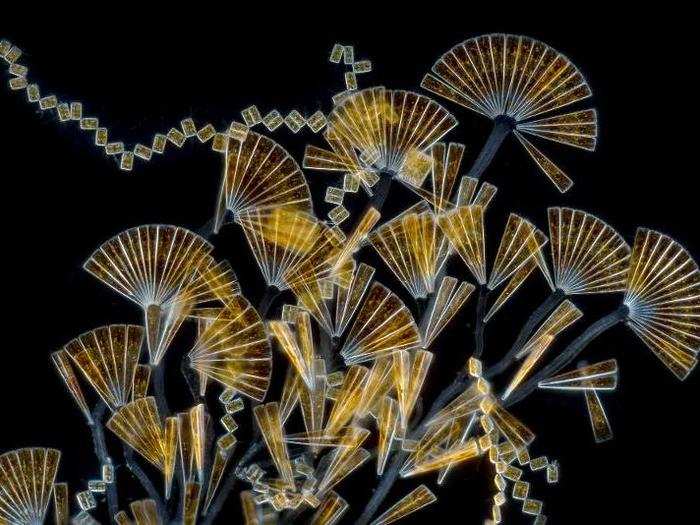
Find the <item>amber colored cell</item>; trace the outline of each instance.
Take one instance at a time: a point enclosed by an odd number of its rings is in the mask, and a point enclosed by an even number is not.
[[[372,522],[372,525],[386,525],[398,521],[430,504],[437,502],[437,498],[425,485],[421,485],[405,496],[386,511],[382,515]]]
[[[347,371],[344,380],[329,416],[326,426],[326,432],[331,435],[336,433],[350,421],[354,417],[357,407],[361,400],[365,383],[368,373],[368,369],[362,366],[355,365],[350,367]]]
[[[338,336],[342,335],[345,331],[350,321],[354,316],[368,289],[375,272],[375,268],[364,263],[360,263],[357,267],[352,276],[350,284],[347,288],[338,288],[336,299],[335,318],[333,335]]]
[[[337,523],[349,507],[348,503],[334,491],[329,491],[314,514],[310,521],[310,525],[333,525]]]
[[[399,413],[397,401],[385,395],[380,404],[377,416],[378,435],[377,454],[377,475],[381,476],[384,470],[392,444],[399,426]]]
[[[382,284],[375,282],[366,297],[349,332],[341,353],[348,365],[374,359],[404,349],[409,349],[417,347],[421,341],[417,325],[411,313],[401,299]]]
[[[570,372],[562,373],[539,382],[537,387],[542,389],[569,390],[616,390],[618,379],[618,365],[615,359],[608,360],[578,368]]]
[[[685,379],[697,363],[697,355],[700,348],[700,272],[696,263],[684,248],[668,236],[652,230],[639,228],[636,234],[631,257],[624,302],[629,309],[628,324],[654,354],[681,380]]]
[[[471,295],[475,287],[471,284],[465,281],[460,282],[452,277],[446,276],[441,279],[437,292],[432,297],[428,304],[429,314],[422,319],[420,329],[422,336],[422,346],[428,349],[442,331],[467,301]]]
[[[144,331],[142,327],[131,325],[112,325],[95,329],[80,336],[65,345],[64,350],[105,402],[113,411],[131,401],[135,374],[143,340]]]
[[[244,211],[263,210],[282,206],[291,209],[308,212],[312,211],[309,187],[305,177],[296,162],[286,150],[271,139],[249,130],[242,140],[232,142],[227,149],[224,175],[219,195],[219,203],[215,219],[215,231],[218,231],[223,223],[225,210],[230,211],[236,217]]]
[[[597,217],[580,210],[556,207],[548,209],[551,257],[553,269],[553,286],[567,294],[611,293],[625,290],[631,248],[614,229]]]
[[[478,283],[482,285],[486,285],[486,264],[484,218],[483,208],[479,205],[466,205],[439,216],[438,222],[443,231]]]
[[[46,512],[49,505],[61,454],[58,450],[45,448],[23,448],[4,453],[0,457],[0,522],[26,524],[44,523]]]
[[[162,525],[162,521],[158,515],[157,507],[155,501],[151,499],[145,499],[132,502],[129,506],[133,517],[134,525]]]
[[[594,436],[595,442],[600,443],[612,439],[613,435],[608,419],[599,397],[597,391],[589,389],[584,391],[589,417]]]
[[[165,466],[164,431],[154,397],[140,398],[125,405],[116,411],[105,425],[125,443],[135,450],[156,467],[163,471]]]
[[[427,184],[423,186],[416,186],[409,183],[408,187],[415,192],[431,205],[433,212],[438,213],[446,211],[452,207],[452,196],[465,147],[463,144],[438,142],[431,147],[430,154],[432,159],[430,173],[426,180]]]
[[[291,463],[286,445],[284,441],[284,432],[280,417],[278,403],[273,402],[262,405],[259,405],[254,408],[254,416],[271,457],[283,481],[290,487],[294,487],[294,481]]]
[[[53,498],[54,520],[55,525],[66,525],[69,523],[70,509],[68,483],[55,483],[53,489]]]
[[[392,354],[393,362],[393,380],[398,402],[402,435],[405,431],[426,378],[433,357],[433,353],[423,350],[417,350],[412,353],[405,350],[401,350]]]
[[[295,332],[292,332],[292,328],[290,324],[279,321],[270,321],[268,324],[269,329],[277,341],[279,347],[287,358],[296,371],[303,380],[308,388],[314,388],[314,379],[312,367],[315,353],[310,316],[307,312],[301,311],[296,313],[294,325]]]
[[[183,504],[183,525],[195,525],[199,509],[199,505],[201,488],[201,484],[196,482],[187,482],[184,487]]]
[[[238,295],[231,298],[228,304],[200,335],[189,353],[191,367],[212,379],[251,398],[261,401],[264,397],[270,382],[272,361],[271,350],[265,329],[257,312],[243,296]]]
[[[68,354],[65,350],[59,350],[51,354],[51,359],[64,382],[66,387],[85,417],[89,424],[93,422],[91,413],[86,401],[79,382],[71,364],[71,360]]]
[[[165,225],[147,225],[130,229],[117,235],[100,246],[83,265],[85,269],[113,289],[141,306],[144,312],[146,332],[151,364],[158,365],[171,341],[191,307],[188,294],[190,286],[196,284],[197,270],[210,263],[209,254],[214,247],[201,237],[183,228]]]
[[[405,213],[374,230],[368,237],[372,245],[400,282],[414,298],[423,298],[434,292],[435,281],[446,261],[450,251],[449,242],[439,227],[435,216],[429,210],[421,213]]]

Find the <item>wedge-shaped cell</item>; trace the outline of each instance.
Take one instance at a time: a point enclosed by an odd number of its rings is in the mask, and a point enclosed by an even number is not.
[[[261,521],[259,516],[258,509],[255,502],[255,498],[252,491],[247,490],[240,493],[241,506],[241,510],[243,517],[243,525],[260,525]]]
[[[65,350],[60,350],[52,353],[51,358],[53,363],[64,382],[68,390],[90,425],[93,421],[91,413],[86,401],[81,387],[72,365],[71,359]]]
[[[65,345],[63,350],[73,361],[100,396],[109,407],[113,411],[131,401],[135,372],[138,362],[144,334],[143,327],[131,325],[111,325],[94,329],[79,336]]]
[[[486,262],[483,207],[479,205],[465,205],[457,208],[439,216],[438,221],[439,225],[478,283],[482,285],[486,285]]]
[[[216,301],[226,303],[230,297],[241,293],[241,288],[235,273],[228,261],[224,261],[216,262],[214,258],[209,256],[196,273],[196,277],[193,283],[187,290],[188,293],[186,298],[190,303],[201,304]]]
[[[391,448],[393,442],[399,429],[399,407],[397,402],[389,396],[385,396],[382,400],[380,404],[377,416],[378,435],[377,454],[377,475],[382,476]]]
[[[321,503],[311,519],[310,525],[333,525],[338,522],[349,507],[348,503],[334,491],[329,491]]]
[[[522,382],[529,374],[550,346],[554,338],[552,335],[546,334],[538,338],[529,347],[529,352],[518,370],[513,377],[502,395],[502,399],[506,400],[510,395]]]
[[[437,498],[425,485],[421,485],[405,496],[391,507],[378,518],[372,522],[372,525],[386,525],[398,521],[432,503],[437,502]]]
[[[284,439],[284,431],[281,422],[278,403],[274,402],[256,406],[253,410],[256,421],[272,459],[284,483],[290,488],[294,487],[294,477],[288,451]]]
[[[618,367],[616,359],[611,359],[579,368],[570,372],[563,373],[542,381],[538,382],[538,388],[560,390],[616,390],[618,381]]]
[[[296,162],[288,152],[274,141],[258,133],[249,131],[243,140],[231,142],[226,153],[226,163],[219,196],[219,203],[215,219],[215,232],[222,226],[227,209],[236,219],[243,211],[260,210],[278,207],[283,207],[308,212],[312,211],[310,192],[306,178]]]
[[[511,276],[497,297],[492,304],[484,318],[484,322],[488,322],[514,294],[535,269],[540,267],[539,262],[541,258],[541,254],[529,259],[515,272]]]
[[[393,362],[393,380],[398,402],[402,434],[407,428],[412,413],[423,385],[433,358],[433,353],[423,350],[417,350],[412,353],[406,350],[401,350],[392,354]]]
[[[356,432],[356,427],[346,427],[336,433],[330,434],[324,430],[326,429],[285,435],[284,439],[286,443],[311,447],[338,447],[349,446],[347,433],[352,432]]]
[[[216,447],[216,451],[214,453],[214,457],[209,476],[206,495],[203,502],[203,512],[206,513],[219,487],[228,463],[232,455],[232,450],[225,452],[219,447]]]
[[[345,343],[340,353],[344,357],[346,364],[353,364],[377,358],[400,350],[416,348],[420,343],[420,335],[414,319],[410,311],[397,295],[381,284],[376,282],[372,286],[364,301],[350,330]]]
[[[591,151],[595,149],[598,131],[596,110],[588,109],[561,114],[560,109],[591,97],[591,91],[587,81],[577,67],[565,56],[542,42],[523,36],[504,34],[490,34],[471,38],[457,45],[440,57],[420,85],[430,91],[494,121],[500,142],[507,133],[514,131],[530,154],[561,191],[566,191],[572,182],[546,157],[527,142],[521,134],[526,133],[550,141]]]
[[[392,381],[393,365],[393,360],[391,356],[386,356],[375,360],[367,375],[361,395],[361,398],[356,410],[357,417],[362,418],[371,413],[378,415],[379,406],[384,396],[388,394],[394,386]]]
[[[190,481],[185,483],[183,499],[183,525],[195,525],[197,521],[197,515],[198,517],[201,489],[201,483]]]
[[[328,277],[332,274],[338,258],[342,250],[339,242],[329,227],[309,213],[281,207],[272,209],[247,211],[240,214],[238,220],[243,229],[249,244],[268,286],[273,286],[280,290],[290,288],[296,284]]]
[[[425,456],[418,461],[412,464],[411,468],[402,467],[401,472],[401,476],[405,478],[439,470],[447,466],[456,465],[473,459],[479,456],[480,452],[476,440],[472,439],[462,442],[458,441],[455,445],[445,449],[441,448]]]
[[[333,335],[338,337],[344,333],[366,294],[375,272],[375,268],[364,263],[360,263],[356,268],[354,272],[349,286],[347,288],[337,287]]]
[[[467,422],[465,425],[463,420],[452,420],[452,426],[461,429],[461,434],[456,434],[451,432],[444,446],[447,449],[452,449],[456,450],[459,445],[463,445],[467,442],[471,432],[477,419],[477,414],[473,414],[467,417]],[[447,476],[456,464],[451,462],[441,467],[437,480],[438,485],[442,485]],[[483,452],[483,448],[479,446],[480,450]]]
[[[372,229],[377,223],[381,217],[381,213],[371,205],[365,212],[354,227],[350,236],[346,239],[339,239],[342,245],[342,249],[336,258],[333,269],[332,276],[337,284],[342,287],[348,287],[351,279],[354,266],[352,259],[353,254],[359,249],[367,236]],[[345,275],[345,279],[340,278]]]
[[[165,496],[168,500],[170,497],[177,459],[179,434],[178,417],[168,417],[165,421],[163,436],[163,470],[165,482]]]
[[[314,360],[313,365],[313,388],[307,387],[303,381],[299,380],[297,384],[300,405],[304,426],[309,433],[319,432],[323,427],[327,391],[326,388],[326,365],[323,359],[319,358]],[[312,452],[318,452],[318,446],[312,446]]]
[[[547,241],[546,235],[538,229],[530,222],[520,216],[511,213],[502,236],[488,283],[488,287],[491,291],[499,286],[538,254]]]
[[[430,151],[432,162],[426,187],[418,187],[409,183],[407,186],[429,203],[435,213],[443,213],[452,207],[452,195],[465,147],[463,144],[438,142],[433,145]]]
[[[162,522],[158,514],[157,506],[155,501],[151,499],[132,501],[129,505],[133,519],[133,523],[136,525],[161,525]]]
[[[556,307],[555,309],[531,336],[518,353],[516,357],[520,358],[530,353],[536,348],[541,348],[545,339],[548,345],[544,345],[545,350],[552,340],[575,322],[582,317],[583,313],[569,300],[565,300]]]
[[[270,331],[278,342],[280,348],[289,361],[309,389],[314,387],[313,361],[315,356],[312,330],[310,316],[308,312],[304,311],[298,311],[295,316],[294,333],[290,324],[279,321],[270,321],[268,324]]]
[[[264,326],[257,312],[243,296],[237,295],[230,299],[227,305],[200,335],[188,355],[192,368],[210,378],[253,399],[260,401],[264,399],[271,378],[272,356]]]
[[[320,497],[337,484],[365,463],[372,456],[369,452],[361,446],[369,434],[369,431],[360,428],[354,427],[354,431],[346,434],[346,443],[336,448],[331,458],[320,479],[317,491],[317,496]]]
[[[480,409],[480,405],[482,400],[486,394],[479,389],[476,382],[474,382],[436,414],[424,425],[431,427],[437,425],[442,425],[453,420],[477,413]]]
[[[151,364],[158,365],[168,346],[192,305],[189,301],[189,289],[197,280],[198,270],[210,263],[209,254],[213,248],[205,239],[183,228],[166,225],[147,225],[130,229],[117,235],[100,246],[84,264],[86,270],[115,290],[141,306],[144,312],[146,332]]]
[[[600,219],[584,211],[558,207],[548,209],[549,221],[550,243],[553,271],[553,283],[556,289],[562,290],[566,295],[619,292],[624,290],[627,277],[630,254],[630,247],[614,229]]]
[[[641,228],[637,230],[632,252],[624,302],[629,309],[628,324],[661,361],[681,380],[685,379],[697,363],[697,355],[700,348],[700,272],[696,263],[684,248],[671,238],[659,232]]]
[[[607,416],[596,390],[589,389],[584,391],[585,398],[590,421],[596,443],[600,443],[612,439],[613,435]]]
[[[520,133],[516,130],[515,135],[528,154],[547,178],[554,184],[561,193],[567,192],[574,184],[573,180],[558,166],[541,151],[536,147]]]
[[[468,205],[479,205],[486,210],[498,191],[497,187],[487,182],[483,182],[480,186],[478,178],[466,175],[461,178],[455,199],[455,205],[458,207]]]
[[[432,461],[436,456],[440,456],[448,449],[459,441],[469,423],[468,418],[460,418],[430,426],[428,428],[418,442],[412,445],[410,454],[402,466],[400,472],[403,477],[411,475],[418,466]],[[443,465],[436,466],[437,470],[452,462],[448,461]]]
[[[151,368],[149,365],[137,365],[134,373],[132,397],[131,400],[141,398],[147,396],[148,390],[150,384]]]
[[[54,521],[55,525],[67,525],[69,522],[70,512],[69,493],[68,484],[64,482],[60,483],[55,483],[53,489],[53,505]]]
[[[279,402],[281,419],[283,424],[287,421],[292,412],[299,402],[299,384],[301,379],[295,370],[291,367],[289,367],[286,373]]]
[[[50,502],[55,478],[59,465],[61,454],[58,450],[46,448],[23,448],[3,453],[0,457],[0,522],[27,525],[32,525],[44,523],[47,508]]]
[[[382,87],[373,87],[348,95],[334,109],[328,117],[327,129],[325,134],[334,153],[316,150],[311,150],[312,157],[304,162],[304,166],[316,169],[348,171],[352,173],[364,169],[380,172],[387,172],[412,185],[420,186],[430,170],[431,162],[429,148],[457,124],[457,120],[443,107],[428,97],[411,92],[386,89]]]
[[[189,417],[189,429],[190,449],[192,453],[193,466],[195,467],[200,482],[204,481],[206,464],[208,460],[207,456],[208,432],[210,416],[206,413],[206,408],[204,404],[197,404],[188,411]]]
[[[326,432],[331,435],[336,433],[342,428],[355,416],[356,410],[361,400],[366,379],[368,375],[368,369],[363,366],[356,365],[350,367],[345,375],[344,380],[328,418],[326,426]]]
[[[432,296],[428,306],[430,314],[422,318],[420,329],[422,336],[422,346],[428,349],[437,337],[467,301],[474,289],[473,285],[465,281],[459,281],[453,277],[445,276],[441,281],[437,292]]]
[[[496,401],[494,398],[489,396],[482,400],[481,408],[484,413],[490,416],[493,421],[503,435],[512,446],[516,452],[521,451],[529,446],[536,437],[528,427]]]
[[[161,471],[165,471],[166,463],[166,448],[164,427],[161,421],[154,397],[148,397],[139,399],[125,405],[116,411],[105,425],[126,444],[136,451]]]
[[[436,216],[432,212],[427,211],[420,213],[406,213],[384,224],[369,235],[369,241],[400,282],[414,298],[423,298],[433,293],[436,279],[446,261],[450,251],[449,242],[437,222]]]

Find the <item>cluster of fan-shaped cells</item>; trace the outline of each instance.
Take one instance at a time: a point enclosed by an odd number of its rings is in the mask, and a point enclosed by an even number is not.
[[[697,355],[700,348],[700,272],[696,263],[684,248],[671,238],[656,231],[640,228],[636,234],[631,256],[624,303],[629,309],[628,324],[661,361],[680,379],[685,379],[697,362]]]
[[[439,216],[439,224],[453,247],[479,284],[493,291],[510,279],[488,313],[487,320],[508,300],[534,268],[541,249],[547,241],[547,237],[529,221],[515,214],[510,214],[497,251],[488,282],[484,214],[484,209],[479,203],[459,207]]]
[[[139,305],[144,310],[147,339],[151,364],[158,365],[176,332],[193,304],[192,288],[199,285],[199,270],[204,271],[211,266],[210,253],[214,247],[201,237],[181,227],[165,225],[148,225],[126,230],[101,245],[83,265],[86,270],[118,292]]]
[[[258,313],[242,295],[235,295],[230,298],[225,308],[208,313],[204,311],[195,315],[210,315],[206,327],[199,335],[189,354],[190,363],[193,368],[205,376],[214,380],[251,398],[261,401],[264,397],[270,382],[272,363],[271,351],[265,328]]]
[[[84,334],[67,343],[59,353],[64,353],[70,357],[99,395],[111,409],[115,410],[131,401],[133,396],[134,382],[143,340],[144,329],[140,326],[130,325],[112,325],[98,328]],[[59,362],[61,357],[56,357],[54,362]]]
[[[421,339],[419,331],[412,314],[399,297],[383,285],[375,282],[371,287],[363,304],[359,311],[340,352],[348,365],[374,359],[404,349],[412,349],[419,346]]]
[[[24,525],[32,525],[44,523],[46,511],[49,505],[61,454],[58,450],[46,448],[23,448],[5,453],[0,456],[0,523]]]
[[[630,252],[630,247],[617,231],[600,219],[584,211],[569,208],[553,207],[548,210],[549,221],[550,245],[553,271],[551,277],[545,263],[541,265],[552,289],[558,289],[568,295],[618,292],[624,290],[627,276]]]
[[[414,298],[424,298],[433,293],[436,279],[445,263],[450,252],[449,242],[438,225],[436,216],[429,210],[420,211],[420,206],[415,211],[411,210],[390,221],[385,223],[370,234],[369,241],[398,279]]]
[[[226,156],[226,162],[216,215],[214,231],[218,231],[223,223],[226,211],[230,211],[236,221],[241,213],[283,207],[308,213],[313,212],[309,188],[305,176],[292,156],[282,147],[270,138],[248,130],[246,137],[239,141],[230,141]]]
[[[254,210],[240,214],[238,220],[244,231],[249,244],[268,286],[273,286],[281,290],[300,285],[309,281],[313,282],[330,276],[341,251],[341,240],[336,232],[310,214],[285,208],[276,208],[268,210]]]
[[[592,96],[590,87],[578,68],[565,56],[543,43],[527,37],[507,34],[491,34],[471,38],[457,45],[442,56],[423,79],[421,86],[466,108],[494,120],[498,119],[511,121],[516,135],[529,154],[560,191],[567,191],[573,183],[559,167],[522,135],[528,134],[559,143],[591,151],[595,149],[597,137],[597,115],[595,110],[588,109],[561,114],[549,114]]]
[[[432,160],[427,149],[458,124],[456,119],[439,104],[427,97],[413,92],[387,89],[383,87],[374,87],[352,93],[336,106],[328,118],[328,124],[325,135],[332,152],[311,146],[307,148],[304,159],[304,168],[346,172],[355,176],[369,189],[377,180],[377,173],[387,172],[413,186],[420,186],[430,170]]]

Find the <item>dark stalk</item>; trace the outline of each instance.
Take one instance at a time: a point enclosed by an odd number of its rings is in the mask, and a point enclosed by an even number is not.
[[[481,285],[479,289],[479,295],[476,310],[476,315],[474,331],[475,341],[475,346],[473,354],[474,358],[480,358],[483,352],[484,346],[484,338],[485,324],[484,320],[486,312],[486,307],[489,294],[490,293],[488,289],[485,285]]]
[[[383,173],[379,175],[379,179],[373,188],[373,193],[368,202],[367,207],[375,207],[380,213],[384,205],[390,192],[393,179],[393,175],[388,173]]]
[[[99,462],[100,477],[103,464],[113,463],[108,453],[104,432],[103,420],[107,410],[107,406],[105,402],[101,400],[97,402],[92,412],[92,422],[88,425],[92,435],[94,449]],[[106,495],[108,510],[111,522],[114,518],[114,515],[118,512],[119,508],[117,485],[116,479],[111,483],[107,484]]]
[[[261,318],[264,319],[273,305],[275,301],[281,292],[273,285],[271,285],[266,288],[265,294],[262,297],[258,305],[257,310]]]
[[[517,354],[522,348],[536,328],[562,301],[566,294],[561,290],[557,289],[532,313],[520,331],[514,343],[508,352],[501,360],[486,371],[485,376],[488,379],[505,371],[514,361]]]
[[[163,502],[158,492],[146,473],[140,466],[134,456],[134,451],[124,443],[123,446],[124,456],[127,467],[137,479],[147,494],[149,498],[155,501],[158,514],[162,523],[166,523],[168,522]]]
[[[165,391],[165,361],[163,358],[160,363],[153,367],[153,377],[154,393],[157,407],[159,412],[162,417],[169,417],[170,412]]]
[[[514,122],[510,117],[504,116],[497,116],[494,122],[492,130],[487,140],[474,163],[468,173],[468,177],[480,178],[491,163],[504,140],[514,129]]]
[[[601,318],[592,324],[578,337],[572,342],[553,360],[519,388],[506,400],[506,406],[512,405],[524,399],[528,396],[536,389],[539,382],[551,376],[556,374],[573,361],[587,346],[592,341],[606,331],[625,320],[629,311],[627,306],[622,303],[617,309]]]

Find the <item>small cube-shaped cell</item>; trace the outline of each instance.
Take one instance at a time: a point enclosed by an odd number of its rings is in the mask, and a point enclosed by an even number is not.
[[[219,396],[219,401],[224,404],[225,404],[231,401],[236,397],[237,393],[238,392],[234,389],[230,388],[226,388]]]
[[[284,123],[284,119],[278,110],[271,110],[263,119],[263,123],[270,132],[275,130]]]
[[[197,132],[195,124],[192,118],[185,118],[180,123],[182,132],[187,138],[194,136]]]
[[[356,175],[349,173],[345,173],[343,181],[343,188],[344,192],[353,193],[358,192],[360,182],[358,177]]]
[[[40,92],[39,88],[37,84],[31,84],[26,87],[28,101],[31,102],[37,102],[40,98]]]
[[[102,465],[102,480],[108,483],[113,483],[115,479],[115,471],[114,466],[111,462],[107,462]]]
[[[27,79],[24,77],[16,77],[9,79],[8,84],[11,90],[15,91],[25,89],[28,85]]]
[[[90,510],[96,507],[97,503],[94,496],[89,490],[85,490],[77,493],[76,498],[80,508],[84,511]]]
[[[70,107],[68,103],[60,103],[57,107],[57,113],[60,121],[63,122],[71,120],[71,116]]]
[[[335,43],[330,53],[329,60],[332,63],[340,63],[343,56],[344,48],[341,44]]]
[[[232,414],[225,414],[220,420],[222,425],[228,433],[234,432],[238,427],[238,425],[235,420]]]
[[[106,146],[108,142],[108,129],[104,127],[101,127],[96,130],[95,137],[95,145],[102,147]]]
[[[56,107],[58,103],[57,97],[55,95],[51,95],[41,98],[39,101],[39,107],[43,110],[52,109]]]
[[[505,492],[499,491],[499,492],[495,494],[493,500],[494,500],[494,504],[500,506],[504,504],[506,502],[507,498]]]
[[[126,171],[130,171],[133,169],[134,161],[134,153],[131,151],[124,151],[122,154],[120,164],[120,169]]]
[[[108,143],[105,147],[105,153],[108,155],[116,155],[124,153],[124,146],[123,142],[114,142]]]
[[[358,61],[353,63],[353,72],[360,74],[370,72],[372,69],[372,65],[371,61],[367,60]]]
[[[249,128],[261,122],[262,118],[257,106],[251,105],[243,110],[241,113],[245,123]]]
[[[25,77],[29,69],[25,66],[20,64],[15,63],[10,66],[8,70],[11,75],[19,77]]]
[[[327,125],[327,121],[326,117],[323,112],[319,110],[312,114],[307,121],[308,126],[314,133],[318,133],[321,130]]]
[[[236,121],[232,121],[229,127],[228,132],[229,137],[239,141],[244,141],[247,136],[249,129],[245,124]]]
[[[186,139],[185,135],[181,132],[175,128],[171,128],[167,133],[167,137],[169,141],[178,147],[182,147]]]
[[[152,144],[152,148],[153,152],[160,154],[164,153],[168,138],[164,135],[159,133],[154,135],[153,143]]]
[[[349,90],[356,90],[358,86],[356,74],[353,72],[346,72],[344,76],[346,89]]]
[[[305,125],[306,121],[302,115],[296,110],[292,110],[285,118],[284,121],[288,128],[294,133],[296,133]]]
[[[222,453],[227,454],[233,449],[237,442],[237,438],[231,433],[222,436],[218,439],[217,444],[218,448],[220,449]]]
[[[197,138],[201,143],[205,143],[213,138],[216,134],[216,130],[213,125],[209,123],[197,131]]]
[[[327,384],[332,387],[338,386],[342,384],[344,380],[344,371],[336,371],[327,375],[326,378]]]
[[[511,465],[507,465],[506,469],[502,473],[505,478],[513,481],[517,481],[521,478],[522,474],[522,470],[518,468]]]
[[[243,410],[245,405],[243,399],[240,397],[236,397],[225,404],[225,409],[227,413],[231,414],[239,412]]]
[[[539,457],[532,459],[529,464],[531,470],[534,471],[540,470],[548,466],[548,460],[546,456],[539,456]]]
[[[343,58],[344,64],[348,65],[352,65],[354,62],[354,50],[353,46],[344,46],[343,53]]]
[[[71,114],[71,119],[77,121],[79,121],[82,117],[82,115],[83,107],[81,102],[71,102],[70,106]]]
[[[546,477],[548,483],[557,483],[559,479],[559,463],[555,461],[547,465]]]
[[[107,485],[105,481],[101,480],[92,480],[88,481],[88,489],[92,492],[100,493],[104,493],[106,490]]]
[[[148,147],[141,144],[137,144],[134,148],[134,154],[138,157],[142,159],[147,161],[151,159],[152,155],[152,150]]]
[[[522,512],[526,514],[533,515],[538,515],[542,512],[543,504],[541,501],[533,499],[525,499],[523,503]]]
[[[331,186],[327,188],[325,196],[325,202],[331,204],[338,205],[342,204],[344,196],[344,191],[340,188]]]
[[[514,499],[523,500],[528,496],[530,486],[529,483],[521,480],[514,482],[513,488],[512,495]]]
[[[340,224],[348,218],[350,214],[348,210],[344,206],[340,205],[330,210],[328,214],[329,217],[334,224]]]

